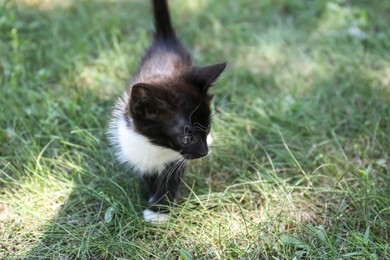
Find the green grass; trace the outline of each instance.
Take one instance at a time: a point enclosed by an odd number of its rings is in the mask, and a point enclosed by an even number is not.
[[[144,223],[137,179],[117,163],[110,152],[105,134],[112,106],[131,78],[149,41],[153,26],[148,1],[99,0],[95,1],[0,0],[0,259],[153,259],[278,259],[323,258],[389,259],[390,255],[389,241],[390,219],[390,31],[388,26],[390,9],[389,1],[292,1],[288,0],[170,1],[174,23],[179,34],[190,48],[197,62],[204,65],[227,60],[230,65],[215,87],[214,149],[211,156],[193,163],[186,172],[177,207],[172,208],[174,217],[164,225]]]

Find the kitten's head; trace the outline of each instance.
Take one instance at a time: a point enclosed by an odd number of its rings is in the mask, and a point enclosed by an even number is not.
[[[171,78],[151,83],[137,83],[132,87],[128,109],[136,131],[145,136],[153,143],[157,145],[172,149],[180,153],[187,159],[194,159],[202,157],[208,154],[208,148],[206,140],[210,130],[211,116],[210,103],[212,96],[208,94],[208,90],[212,84],[225,69],[227,63],[223,63],[204,67],[193,67],[187,71]]]

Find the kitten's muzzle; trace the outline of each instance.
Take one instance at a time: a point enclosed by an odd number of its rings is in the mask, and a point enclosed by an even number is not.
[[[189,153],[185,154],[184,153],[185,158],[192,160],[193,159],[198,159],[206,156],[207,154],[208,156],[209,151],[207,146],[204,146],[200,148],[195,151],[191,152],[193,153],[187,154]]]

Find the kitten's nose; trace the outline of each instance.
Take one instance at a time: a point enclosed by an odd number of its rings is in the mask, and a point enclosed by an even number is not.
[[[207,155],[208,153],[208,148],[207,144],[203,145],[202,145],[199,149],[198,153],[200,157],[203,157]]]

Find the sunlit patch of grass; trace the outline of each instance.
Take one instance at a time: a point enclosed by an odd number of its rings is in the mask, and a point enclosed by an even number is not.
[[[329,35],[334,34],[340,33],[344,34],[361,39],[368,37],[364,30],[368,25],[367,15],[366,11],[362,8],[354,6],[344,5],[338,3],[332,2],[327,2],[325,11],[322,16],[318,24],[318,31]]]
[[[38,157],[33,159],[34,163],[25,165],[22,176],[16,179],[18,169],[11,166],[5,167],[0,171],[1,180],[0,185],[5,185],[1,194],[2,207],[1,214],[1,224],[0,226],[3,231],[1,237],[4,246],[16,254],[27,251],[37,245],[37,238],[42,237],[47,227],[47,223],[51,221],[56,216],[63,206],[73,188],[73,181],[66,178],[66,173],[61,176],[56,175],[57,169],[59,162],[54,159],[43,156],[43,154],[39,154]],[[19,235],[22,230],[23,236]]]
[[[382,62],[382,64],[380,64],[378,68],[372,68],[368,70],[368,74],[379,83],[378,85],[388,91],[390,91],[390,64],[386,63],[387,62]]]
[[[189,14],[189,15],[195,12],[199,12],[203,10],[207,7],[208,4],[206,0],[201,0],[197,1],[187,1],[183,3],[182,3],[179,1],[172,1],[171,5],[173,6],[177,6],[180,5],[181,7],[181,11]]]
[[[24,4],[24,5],[32,7],[37,8],[44,11],[50,11],[54,9],[59,7],[64,8],[68,8],[72,6],[74,1],[68,0],[23,0],[17,0],[18,4]]]

